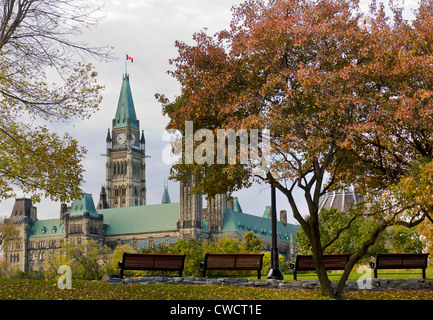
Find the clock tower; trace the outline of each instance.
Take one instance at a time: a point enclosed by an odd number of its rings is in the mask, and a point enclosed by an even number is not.
[[[124,74],[115,117],[112,124],[112,131],[108,130],[107,138],[106,165],[106,185],[107,201],[110,208],[137,206],[146,204],[145,143],[144,133],[142,130],[140,138],[139,120],[137,120],[129,80],[129,74]]]

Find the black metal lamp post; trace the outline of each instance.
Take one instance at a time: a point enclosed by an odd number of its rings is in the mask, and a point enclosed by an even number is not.
[[[276,208],[276,201],[275,186],[271,183],[271,213],[272,235],[271,261],[271,268],[267,276],[267,279],[283,280],[283,275],[279,268],[279,257],[277,243],[277,231]]]

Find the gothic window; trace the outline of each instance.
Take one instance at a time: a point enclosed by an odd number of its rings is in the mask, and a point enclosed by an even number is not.
[[[78,234],[82,233],[82,229],[81,225],[71,225],[70,228],[70,233],[73,234]]]
[[[98,235],[99,233],[99,231],[97,227],[95,226],[91,226],[90,229],[90,233],[93,234]]]

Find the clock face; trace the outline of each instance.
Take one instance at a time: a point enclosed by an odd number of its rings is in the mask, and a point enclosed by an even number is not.
[[[126,135],[123,133],[121,133],[117,135],[116,139],[119,144],[124,144],[126,141]]]

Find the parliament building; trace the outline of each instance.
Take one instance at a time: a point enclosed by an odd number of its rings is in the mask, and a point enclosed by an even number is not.
[[[130,85],[129,74],[124,74],[115,116],[106,137],[106,171],[105,184],[95,202],[91,194],[84,194],[81,199],[74,201],[71,205],[61,204],[58,218],[39,220],[37,216],[37,209],[29,198],[16,199],[9,220],[17,229],[18,237],[8,242],[6,253],[6,265],[15,265],[20,270],[25,272],[42,270],[44,260],[54,251],[59,249],[63,241],[73,240],[77,243],[92,239],[113,249],[118,245],[127,244],[138,250],[145,247],[155,247],[160,244],[171,245],[178,239],[217,239],[223,237],[241,239],[245,232],[252,231],[263,239],[266,251],[271,249],[271,231],[270,206],[264,206],[262,216],[255,215],[243,212],[237,197],[228,198],[224,195],[218,195],[214,198],[207,200],[207,208],[203,203],[203,196],[190,192],[195,180],[180,183],[179,203],[172,203],[166,186],[162,192],[161,204],[146,204],[146,164],[145,137],[136,114]],[[296,242],[295,235],[300,226],[287,223],[287,213],[282,209],[277,226],[278,251],[288,259],[292,259],[296,254]]]

